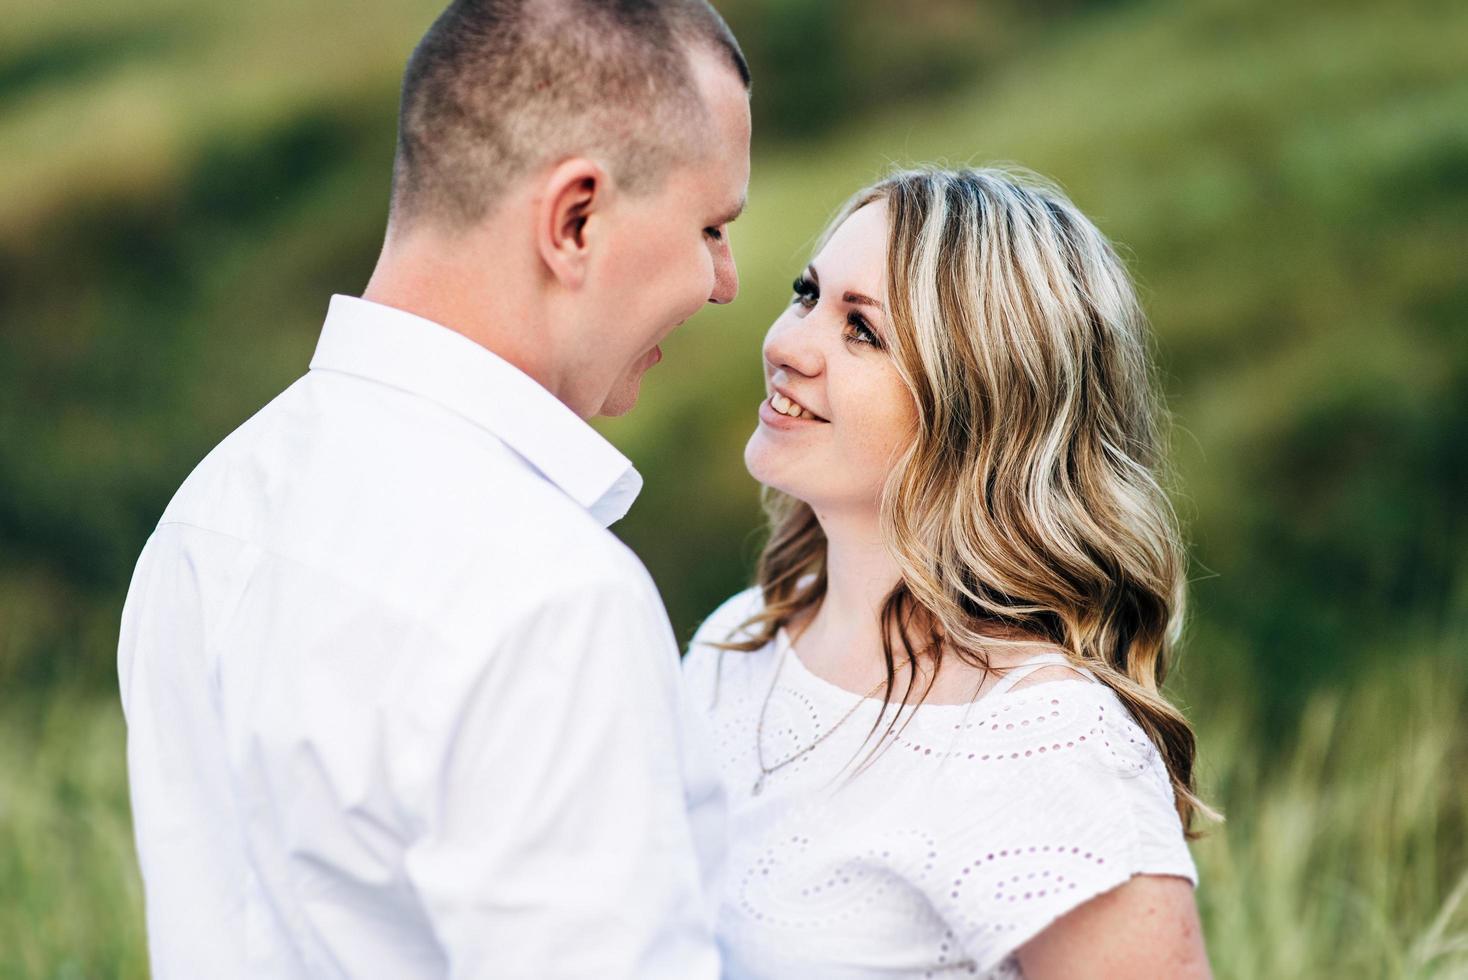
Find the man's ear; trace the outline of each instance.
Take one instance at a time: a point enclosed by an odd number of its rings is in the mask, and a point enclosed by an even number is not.
[[[552,275],[570,288],[578,287],[585,280],[591,244],[595,238],[611,192],[609,176],[599,164],[583,158],[573,158],[556,165],[545,179],[535,212],[535,238],[538,253]]]

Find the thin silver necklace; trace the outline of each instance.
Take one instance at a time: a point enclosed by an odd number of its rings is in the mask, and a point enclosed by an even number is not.
[[[767,777],[811,752],[843,724],[870,698],[888,682],[885,678],[860,699],[833,725],[820,735],[809,745],[771,766],[765,766],[763,751],[763,729],[766,713],[785,661],[793,645],[787,634],[768,690],[762,704],[757,723],[756,740],[756,752],[757,762],[761,771],[751,790],[752,797],[760,795]]]

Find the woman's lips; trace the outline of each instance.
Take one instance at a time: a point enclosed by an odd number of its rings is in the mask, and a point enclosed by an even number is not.
[[[789,416],[777,411],[771,403],[770,397],[760,403],[758,414],[761,423],[771,428],[784,431],[789,431],[814,426],[829,424],[826,420],[812,418],[810,419]]]

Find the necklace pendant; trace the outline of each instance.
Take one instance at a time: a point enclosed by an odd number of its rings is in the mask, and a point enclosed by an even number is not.
[[[766,774],[762,772],[753,785],[751,793],[752,796],[759,796],[762,791],[766,776]]]

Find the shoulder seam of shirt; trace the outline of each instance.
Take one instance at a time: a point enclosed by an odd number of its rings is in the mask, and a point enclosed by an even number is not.
[[[233,533],[187,521],[169,519],[158,523],[157,528],[172,527],[182,527],[234,541],[243,546],[258,549],[261,553],[299,566],[312,572],[333,583],[372,597],[394,612],[416,623],[422,624],[444,643],[450,645],[447,638],[424,616],[405,608],[388,596],[384,596],[357,583],[346,580],[326,569],[293,555],[284,553]]]
[[[181,520],[171,519],[159,522],[158,527],[183,527],[230,540],[247,547],[257,548],[261,553],[299,566],[321,576],[331,582],[353,590],[382,603],[385,607],[430,631],[432,635],[449,646],[456,646],[435,625],[430,618],[416,611],[405,608],[392,597],[345,579],[315,563],[261,544],[233,533]],[[632,575],[603,579],[609,584],[630,584],[639,592],[646,593],[646,583],[639,581],[646,576],[646,570],[639,567],[628,571],[642,571],[634,585]],[[506,611],[513,619],[530,614],[536,607],[532,605]],[[543,600],[567,590],[571,583],[562,581],[558,586],[539,597]],[[650,596],[660,603],[661,599],[653,585]],[[578,587],[586,585],[583,581]]]

